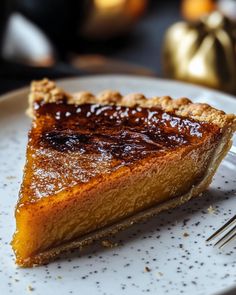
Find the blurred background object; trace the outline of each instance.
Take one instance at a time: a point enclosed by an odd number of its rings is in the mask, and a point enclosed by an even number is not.
[[[18,13],[11,16],[9,23],[8,35],[11,35],[11,47],[15,47],[20,38],[22,40],[28,39],[28,48],[32,40],[32,51],[36,51],[35,47],[38,47],[40,42],[44,44],[48,49],[49,54],[53,52],[49,44],[50,41],[57,50],[57,57],[65,60],[69,51],[75,51],[80,45],[80,36],[90,39],[98,39],[102,40],[109,39],[128,32],[135,23],[143,14],[148,2],[147,0],[69,0],[15,0],[13,6]],[[17,54],[19,52],[18,47],[15,50]],[[47,36],[43,36],[44,32]],[[41,54],[38,49],[38,54]],[[27,36],[24,36],[26,32]]]
[[[33,79],[39,79],[46,76],[54,79],[67,76],[110,73],[143,75],[148,76],[163,76],[174,79],[178,79],[200,84],[231,92],[235,91],[234,81],[235,69],[235,6],[236,0],[168,0],[162,1],[148,0],[15,0],[0,0],[0,44],[1,48],[0,69],[0,93],[29,83]],[[208,22],[207,16],[215,11],[222,14],[222,20]],[[182,20],[188,21],[186,23],[172,27],[173,24]],[[162,53],[164,47],[165,54]]]
[[[45,34],[36,26],[31,22],[27,20],[24,16],[18,13],[13,13],[8,21],[4,41],[2,47],[2,57],[7,60],[12,60],[34,66],[52,66],[55,62],[53,46]]]
[[[91,8],[86,19],[84,24],[81,29],[81,34],[90,39],[108,39],[129,31],[130,29],[143,14],[147,7],[148,1],[146,0],[93,0],[91,4]]]
[[[71,57],[70,62],[75,67],[85,71],[89,73],[98,74],[115,74],[119,73],[126,74],[131,74],[147,76],[155,76],[155,72],[148,68],[143,67],[129,62],[122,62],[121,60],[111,59],[107,57],[105,57],[101,55],[76,55]]]
[[[176,79],[199,84],[211,87],[236,94],[236,85],[235,81],[236,73],[236,52],[235,27],[233,23],[219,12],[216,11],[211,14],[202,18],[194,23],[188,22],[179,22],[170,27],[166,34],[163,53],[164,69],[166,76]]]
[[[71,48],[74,44],[77,33],[80,26],[84,21],[90,9],[92,0],[39,0],[11,0],[14,4],[13,9],[19,12],[36,25],[44,32],[46,33],[49,39],[53,42],[54,46],[58,49],[58,53],[62,56],[67,52],[68,48]]]
[[[188,20],[197,20],[204,15],[206,15],[210,13],[216,9],[216,4],[214,0],[183,0],[182,3],[182,11],[183,17],[187,19]]]

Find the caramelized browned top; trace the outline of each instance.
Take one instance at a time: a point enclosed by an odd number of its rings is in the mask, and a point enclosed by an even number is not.
[[[35,103],[36,118],[31,132],[28,152],[31,156],[30,164],[31,174],[30,188],[32,197],[41,197],[54,194],[66,187],[81,183],[86,183],[92,178],[102,173],[108,173],[126,165],[131,165],[136,161],[146,157],[159,156],[188,145],[197,145],[206,139],[214,142],[220,135],[220,129],[215,125],[177,116],[173,114],[164,112],[157,108],[128,107],[112,105],[85,104],[76,106],[61,102],[54,103]]]
[[[131,108],[122,106],[110,105],[86,104],[77,106],[60,103],[58,104],[45,104],[41,106],[38,105],[37,116],[48,115],[53,118],[53,126],[44,126],[41,138],[40,145],[48,147],[64,153],[73,152],[92,154],[105,154],[125,162],[131,162],[135,159],[138,159],[150,153],[156,153],[175,148],[180,146],[199,142],[204,136],[210,132],[216,132],[218,128],[207,123],[203,123],[169,114],[157,108],[145,108],[137,107]]]

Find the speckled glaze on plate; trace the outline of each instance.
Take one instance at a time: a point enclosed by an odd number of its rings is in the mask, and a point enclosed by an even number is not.
[[[27,105],[27,95],[28,89],[23,89],[0,97],[0,252],[0,280],[1,294],[75,294],[172,294],[211,295],[226,291],[230,288],[236,287],[236,242],[227,247],[224,251],[220,251],[205,243],[205,239],[218,227],[236,213],[236,164],[235,145],[221,165],[208,192],[202,197],[193,200],[183,206],[168,212],[163,213],[147,222],[135,226],[115,236],[112,241],[118,244],[115,248],[104,248],[98,243],[80,252],[76,251],[47,266],[30,269],[21,269],[16,267],[12,250],[9,244],[15,227],[14,214],[14,209],[22,176],[22,171],[25,160],[25,149],[30,121],[25,115],[24,111]],[[173,97],[179,97],[186,96],[195,101],[203,101],[229,112],[236,112],[236,99],[226,94],[193,85],[163,80],[128,76],[96,76],[86,78],[61,80],[60,85],[69,91],[88,90],[95,92],[110,88],[119,89],[122,93],[135,92],[143,92],[146,96],[159,95],[169,95]]]

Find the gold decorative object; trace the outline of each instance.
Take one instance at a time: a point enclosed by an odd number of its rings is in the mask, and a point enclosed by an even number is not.
[[[171,78],[177,79],[200,84],[236,94],[236,30],[234,25],[218,12],[214,12],[196,23],[180,22],[175,24],[169,28],[166,34],[164,42],[163,58],[165,75]]]
[[[122,33],[129,30],[132,25],[137,21],[144,12],[149,0],[92,0],[91,8],[87,20],[82,28],[82,34],[87,37],[91,39],[107,39],[113,37]]]

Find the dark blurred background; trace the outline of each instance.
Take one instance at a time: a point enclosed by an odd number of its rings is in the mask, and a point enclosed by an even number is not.
[[[0,0],[0,40],[1,50],[0,73],[0,93],[28,84],[33,79],[39,79],[44,77],[57,78],[72,76],[111,73],[118,73],[177,78],[173,75],[164,73],[165,56],[163,56],[163,41],[167,30],[171,25],[180,20],[187,22],[194,22],[213,11],[218,10],[233,19],[232,4],[236,12],[235,0],[167,0],[163,1],[149,0],[28,0]]]

